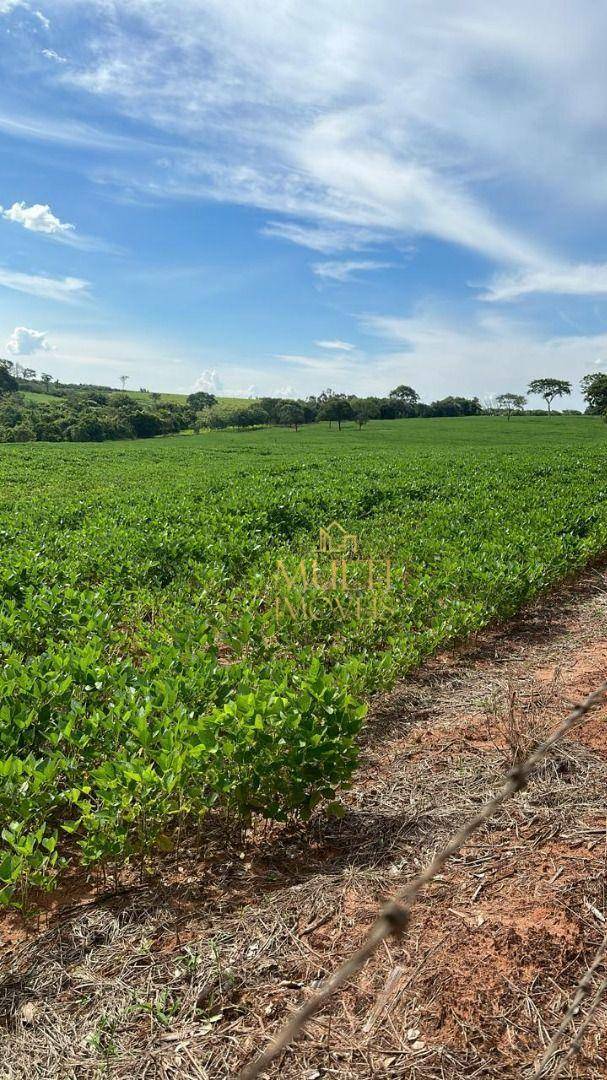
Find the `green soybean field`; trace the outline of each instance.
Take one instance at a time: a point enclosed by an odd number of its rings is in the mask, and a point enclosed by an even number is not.
[[[500,619],[607,549],[607,427],[597,418],[556,416],[373,422],[359,431],[354,425],[212,433],[109,444],[25,444],[0,446],[0,779],[0,900],[28,907],[35,890],[52,888],[65,866],[119,867],[174,847],[183,830],[195,830],[202,843],[209,814],[246,824],[254,815],[279,821],[308,817],[317,807],[339,815],[339,795],[357,764],[357,745],[368,696],[390,687],[436,650]]]

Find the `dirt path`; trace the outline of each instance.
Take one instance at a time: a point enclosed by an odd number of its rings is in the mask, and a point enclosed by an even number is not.
[[[569,705],[607,677],[607,577],[595,570],[499,630],[485,633],[455,652],[439,657],[372,708],[361,765],[342,820],[316,821],[304,831],[261,830],[241,844],[215,833],[203,861],[194,851],[167,857],[153,883],[123,882],[119,890],[102,894],[94,883],[68,882],[37,932],[26,936],[18,916],[5,917],[0,926],[5,977],[0,986],[0,1078],[9,1080],[107,1077],[200,1079],[232,1076],[263,1045],[313,986],[356,946],[385,898],[405,883],[444,839],[499,783],[513,758],[552,728]],[[409,935],[384,947],[355,983],[338,996],[273,1072],[287,1079],[525,1077],[559,1023],[577,981],[603,936],[607,911],[607,708],[601,708],[556,750],[531,783],[472,843],[419,903]],[[583,1054],[565,1076],[607,1076],[607,1007],[602,1008],[583,1043]]]

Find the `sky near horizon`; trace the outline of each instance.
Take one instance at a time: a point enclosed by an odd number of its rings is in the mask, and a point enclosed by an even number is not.
[[[510,1],[488,0],[257,0],[0,0],[0,354],[64,380],[116,385],[124,374],[130,387],[183,392],[203,388],[227,395],[305,396],[327,387],[360,394],[384,394],[400,382],[412,384],[426,401],[451,393],[488,395],[524,391],[529,379],[553,375],[577,383],[587,373],[607,368],[607,7],[590,0]]]

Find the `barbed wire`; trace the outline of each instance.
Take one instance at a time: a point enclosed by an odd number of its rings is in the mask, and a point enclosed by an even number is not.
[[[607,680],[573,708],[552,733],[536,747],[526,760],[512,769],[501,789],[454,833],[443,849],[437,853],[422,871],[392,901],[385,905],[360,947],[333,972],[310,999],[302,1005],[278,1033],[268,1048],[241,1071],[239,1080],[255,1080],[297,1037],[307,1023],[336,991],[361,970],[386,938],[403,935],[410,922],[410,910],[420,894],[443,869],[448,860],[457,853],[473,834],[511,797],[525,788],[530,774],[560,739],[602,701],[607,691]]]
[[[562,1074],[565,1067],[579,1050],[584,1035],[600,1003],[604,993],[607,988],[607,976],[600,984],[591,1004],[587,1014],[576,1035],[568,1051],[559,1064],[557,1070],[553,1075],[552,1080],[557,1080]]]
[[[541,1077],[547,1075],[546,1068],[550,1063],[559,1046],[562,1037],[568,1028],[572,1024],[579,1007],[590,992],[595,973],[607,955],[607,934],[595,955],[592,962],[579,981],[566,1014],[552,1038],[533,1075],[533,1080],[537,1080]],[[561,1074],[567,1062],[572,1058],[579,1048],[582,1036],[599,1004],[607,985],[607,977],[601,982],[586,1016],[567,1053],[560,1061],[556,1072],[552,1074],[552,1080],[556,1080]]]

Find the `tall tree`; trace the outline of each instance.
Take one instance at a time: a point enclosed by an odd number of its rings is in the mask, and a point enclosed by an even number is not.
[[[14,392],[18,389],[18,383],[11,373],[8,367],[0,363],[0,396]]]
[[[412,407],[419,401],[419,396],[413,388],[405,384],[401,384],[388,393],[390,398],[395,398],[403,402]]]
[[[584,398],[587,403],[589,412],[596,414],[607,414],[607,373],[596,373],[586,375],[581,381],[581,386]]]
[[[536,394],[544,398],[547,405],[549,416],[551,413],[551,406],[554,399],[566,395],[570,395],[572,390],[570,382],[564,380],[552,378],[541,378],[530,381],[528,388],[528,393],[532,394]]]
[[[504,393],[496,396],[496,402],[500,409],[504,410],[507,414],[508,421],[510,421],[512,412],[518,412],[522,411],[526,403],[525,395],[513,393]]]
[[[217,404],[217,398],[213,394],[203,391],[198,391],[187,396],[187,404],[196,409],[209,408]]]
[[[339,396],[332,388],[327,388],[318,395],[316,400],[320,404],[324,404],[328,400],[337,396]]]
[[[354,419],[357,423],[360,430],[365,423],[380,416],[380,411],[378,405],[373,399],[356,398],[351,400],[350,403]]]
[[[300,424],[304,423],[305,417],[303,408],[296,401],[287,401],[282,404],[278,411],[278,419],[280,424],[293,427],[297,433]]]

